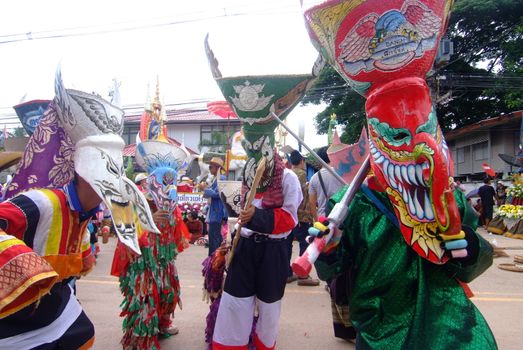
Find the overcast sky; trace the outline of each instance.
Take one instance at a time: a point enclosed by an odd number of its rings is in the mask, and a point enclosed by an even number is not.
[[[113,77],[121,81],[121,94],[123,106],[145,102],[148,81],[154,87],[157,74],[160,78],[161,96],[167,104],[196,100],[224,100],[210,73],[203,45],[205,35],[209,33],[211,47],[220,63],[223,76],[270,74],[301,74],[310,72],[318,52],[311,45],[304,25],[299,0],[252,1],[248,0],[153,1],[28,1],[6,1],[0,14],[0,53],[2,58],[0,68],[0,125],[5,115],[13,113],[10,107],[18,103],[25,94],[27,99],[52,98],[54,73],[59,61],[62,66],[62,73],[66,86],[86,91],[95,91],[106,97]],[[314,137],[313,117],[321,108],[298,107],[289,118],[297,133],[299,119],[306,122],[306,140],[317,147],[326,141],[326,137]]]

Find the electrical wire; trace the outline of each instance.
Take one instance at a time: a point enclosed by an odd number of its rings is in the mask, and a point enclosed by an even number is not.
[[[295,6],[289,5],[268,7],[253,11],[242,10],[244,11],[234,10],[249,7],[244,5],[224,8],[219,8],[214,10],[198,11],[180,14],[175,17],[183,17],[184,19],[173,20],[173,16],[168,17],[164,17],[148,20],[132,20],[108,24],[104,24],[92,26],[81,26],[68,28],[21,33],[0,35],[3,40],[0,40],[0,44],[6,44],[24,41],[63,38],[105,34],[141,30],[177,25],[196,22],[207,21],[220,18],[256,15],[270,15],[301,12]],[[139,25],[125,26],[127,24],[132,24],[147,21],[157,21],[165,18],[166,21]],[[185,18],[188,16],[195,16],[192,18]],[[73,32],[78,30],[80,32]]]

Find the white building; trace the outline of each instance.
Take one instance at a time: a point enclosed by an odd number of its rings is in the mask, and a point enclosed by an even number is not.
[[[518,154],[520,141],[520,128],[523,111],[516,111],[511,113],[483,120],[474,124],[450,131],[445,134],[445,138],[451,152],[452,157],[454,161],[455,171],[454,177],[466,181],[481,181],[485,176],[485,172],[482,164],[487,163],[499,176],[506,177],[507,173],[519,171],[519,169],[508,164],[499,157],[499,153],[514,156]]]
[[[240,129],[240,121],[234,116],[225,118],[210,112],[205,108],[195,109],[190,109],[186,108],[182,109],[171,110],[167,109],[166,113],[167,117],[165,124],[167,127],[167,136],[185,145],[191,151],[198,153],[204,153],[210,150],[222,147],[227,147],[227,135],[231,135]],[[139,130],[140,125],[141,113],[126,115],[124,125],[123,138],[127,145],[136,143],[136,136]],[[217,134],[224,137],[216,137]]]

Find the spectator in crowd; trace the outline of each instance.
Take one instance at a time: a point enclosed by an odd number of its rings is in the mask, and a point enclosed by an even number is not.
[[[491,181],[488,177],[484,180],[484,184],[478,190],[478,194],[480,197],[482,205],[483,224],[486,228],[493,216],[493,209],[495,202],[496,204],[497,196],[494,188],[490,185]]]
[[[323,167],[319,171],[312,176],[309,185],[309,200],[311,212],[314,221],[318,221],[318,218],[322,216],[326,216],[326,208],[328,199],[344,186],[333,174]],[[324,146],[318,150],[317,154],[325,163],[329,164],[330,160],[327,153],[328,146]]]
[[[146,192],[147,184],[147,174],[143,173],[138,173],[135,177],[135,181],[134,181],[138,188],[142,193],[144,193]]]
[[[177,187],[177,190],[180,194],[180,192],[191,193],[193,192],[193,182],[190,177],[184,176],[181,179],[181,180]]]
[[[202,237],[203,235],[203,225],[202,221],[198,219],[198,215],[196,212],[192,211],[188,214],[186,224],[189,231],[191,235],[190,242],[192,244],[194,244],[196,240]]]
[[[505,204],[506,199],[507,195],[506,190],[507,187],[501,182],[503,181],[497,181],[496,187],[497,203],[499,205]]]
[[[204,182],[200,184],[200,190],[203,190],[204,194],[204,198],[209,198],[210,200],[206,221],[208,225],[209,257],[220,246],[223,240],[221,233],[222,224],[228,220],[228,216],[225,210],[225,208],[221,200],[217,186],[217,180],[219,176],[221,180],[226,180],[225,176],[220,174],[220,170],[223,166],[223,160],[218,157],[213,157],[209,163],[209,172],[213,175],[214,179],[211,185],[207,186]]]
[[[305,158],[299,153],[301,152],[294,150],[289,157],[289,162],[292,166],[292,170],[297,176],[299,180],[303,197],[303,199],[298,209],[298,224],[291,232],[287,238],[288,245],[289,265],[289,271],[287,283],[290,283],[298,279],[290,266],[292,255],[292,245],[295,238],[299,243],[299,255],[302,255],[306,249],[308,245],[306,238],[308,235],[308,230],[311,226],[313,222],[313,218],[311,213],[308,192],[308,187],[305,169]],[[314,286],[319,285],[319,280],[308,277],[299,280],[297,285]]]

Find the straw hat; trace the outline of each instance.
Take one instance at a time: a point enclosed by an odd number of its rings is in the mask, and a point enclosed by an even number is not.
[[[22,152],[14,152],[7,151],[3,152],[0,152],[0,171],[1,171],[13,165],[17,164],[20,160],[23,154]]]
[[[138,183],[143,180],[147,178],[147,175],[144,173],[138,173],[135,177],[134,183]]]
[[[222,159],[218,157],[214,157],[209,161],[209,165],[213,164],[219,166],[221,168],[223,168],[224,163]]]

